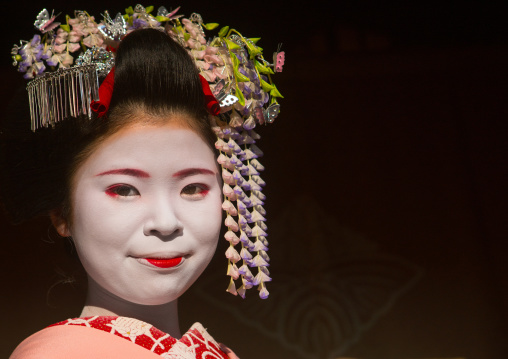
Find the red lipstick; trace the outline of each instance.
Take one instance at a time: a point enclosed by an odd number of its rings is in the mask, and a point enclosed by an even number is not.
[[[157,267],[164,268],[170,268],[176,266],[181,263],[182,259],[182,257],[178,257],[174,258],[166,258],[168,259],[160,258],[146,258],[147,261],[151,264]]]

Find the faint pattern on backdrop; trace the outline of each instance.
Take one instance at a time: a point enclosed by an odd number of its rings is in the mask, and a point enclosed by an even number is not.
[[[300,197],[294,199],[270,226],[270,235],[284,245],[272,246],[274,262],[270,270],[275,281],[269,284],[270,300],[251,302],[247,312],[238,306],[233,307],[210,295],[211,289],[223,284],[225,278],[219,274],[209,276],[209,280],[199,282],[194,289],[205,302],[229,312],[243,325],[253,327],[260,341],[263,335],[269,336],[301,358],[312,359],[334,358],[344,354],[350,346],[361,338],[362,334],[395,304],[398,297],[413,286],[422,275],[422,270],[415,265],[397,257],[382,252],[375,242],[340,226],[337,220],[330,217],[311,197]]]

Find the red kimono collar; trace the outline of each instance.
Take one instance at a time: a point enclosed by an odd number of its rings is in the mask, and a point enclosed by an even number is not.
[[[91,317],[68,319],[50,326],[68,325],[83,326],[100,330],[121,337],[149,350],[165,358],[170,359],[176,358],[181,359],[229,359],[230,357],[221,349],[221,345],[214,340],[200,323],[193,324],[189,330],[184,334],[180,340],[173,338],[168,334],[156,328],[150,324],[133,318],[113,316],[95,316]],[[237,357],[230,352],[231,357]]]

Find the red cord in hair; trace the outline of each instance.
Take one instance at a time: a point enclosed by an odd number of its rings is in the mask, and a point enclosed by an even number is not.
[[[108,111],[113,91],[114,83],[114,76],[115,68],[113,67],[99,88],[99,101],[92,101],[91,105],[91,109],[98,114],[98,118],[104,116]]]
[[[201,75],[199,75],[201,82],[205,99],[205,105],[209,113],[215,116],[219,115],[220,111],[220,105],[211,91],[208,81]]]

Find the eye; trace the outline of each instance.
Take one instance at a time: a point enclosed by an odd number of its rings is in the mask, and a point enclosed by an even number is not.
[[[138,190],[132,186],[125,184],[116,184],[112,186],[111,186],[106,189],[106,194],[113,197],[126,197],[139,196],[140,194]]]
[[[192,198],[199,198],[203,197],[208,193],[209,189],[208,185],[202,184],[189,184],[183,188],[181,192],[182,196]]]

